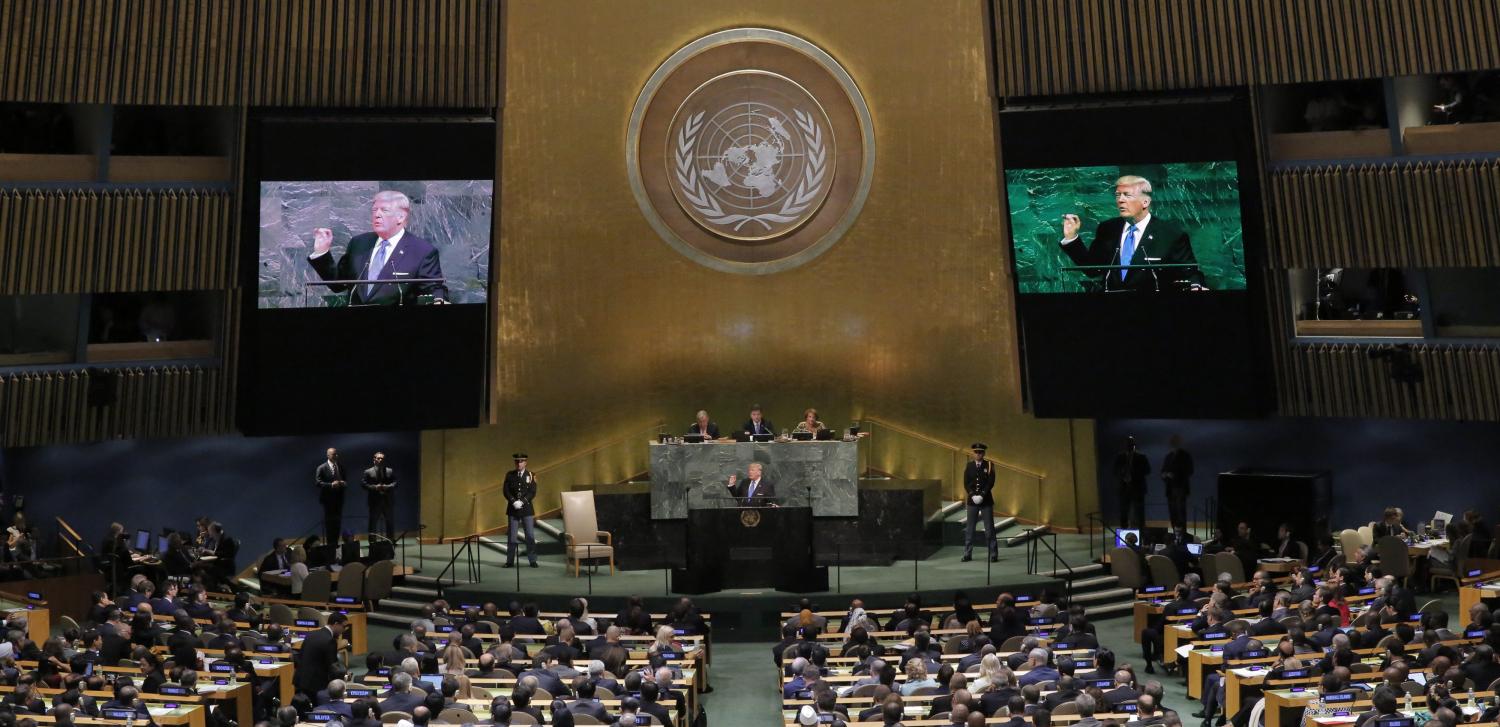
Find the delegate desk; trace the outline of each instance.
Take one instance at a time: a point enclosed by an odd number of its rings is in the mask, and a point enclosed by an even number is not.
[[[0,591],[0,611],[5,612],[7,620],[24,614],[27,622],[27,637],[40,646],[51,636],[50,613],[46,601],[39,598],[34,598],[29,594],[21,595]]]
[[[853,517],[858,515],[858,441],[800,441],[744,443],[720,440],[716,442],[692,444],[650,444],[651,516],[653,520],[677,520],[688,518],[691,510],[730,507],[738,505],[728,494],[726,484],[731,473],[743,478],[752,462],[760,462],[764,468],[764,479],[774,485],[780,505],[791,507],[810,507],[813,517]]]

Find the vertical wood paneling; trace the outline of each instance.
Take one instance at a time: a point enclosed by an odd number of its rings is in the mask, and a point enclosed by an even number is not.
[[[0,190],[0,294],[115,292],[226,288],[234,284],[229,275],[234,235],[233,195],[226,191],[171,190],[162,191]]]
[[[94,369],[0,375],[0,446],[12,447],[129,437],[169,437],[228,433],[232,421],[230,379],[224,369],[168,365],[148,368]],[[115,399],[91,406],[87,397],[91,379],[103,376],[115,378]]]
[[[1365,0],[994,0],[999,92],[1000,96],[1027,96],[1305,82],[1500,68],[1500,3],[1475,0],[1430,0],[1376,3]],[[1095,37],[1108,41],[1101,48],[1090,43]]]
[[[502,13],[500,0],[68,0],[8,0],[0,5],[0,101],[173,105],[236,105],[486,107],[499,106],[504,64],[499,55]]]

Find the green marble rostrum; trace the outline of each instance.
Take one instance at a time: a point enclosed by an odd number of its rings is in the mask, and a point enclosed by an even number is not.
[[[1246,288],[1243,240],[1237,166],[1233,161],[1217,162],[1007,170],[1006,179],[1016,271],[1021,294],[1084,292],[1081,273],[1061,270],[1072,263],[1060,249],[1062,215],[1069,212],[1082,217],[1082,240],[1091,244],[1097,224],[1116,215],[1113,184],[1118,177],[1132,174],[1147,178],[1153,186],[1151,214],[1177,221],[1187,229],[1207,287],[1213,290],[1242,290]]]

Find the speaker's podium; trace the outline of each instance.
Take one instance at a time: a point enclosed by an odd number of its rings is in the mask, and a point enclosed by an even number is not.
[[[798,593],[825,591],[828,587],[827,567],[814,566],[812,548],[812,513],[809,507],[732,507],[692,509],[688,514],[686,567],[672,570],[672,587],[675,592],[699,594],[737,587],[771,587],[780,591]]]

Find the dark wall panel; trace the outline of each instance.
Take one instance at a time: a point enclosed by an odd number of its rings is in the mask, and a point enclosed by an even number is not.
[[[191,530],[195,517],[208,514],[224,523],[227,531],[243,542],[242,561],[266,550],[274,536],[304,536],[322,528],[313,473],[328,445],[338,448],[351,476],[351,489],[346,495],[344,529],[362,533],[367,530],[367,508],[356,478],[378,447],[400,474],[395,510],[398,528],[415,527],[419,520],[419,437],[411,432],[361,435],[253,438],[230,436],[178,439],[110,441],[92,444],[8,449],[4,459],[4,482],[8,495],[25,495],[28,518],[50,531],[53,516],[61,515],[96,548],[110,522],[119,521],[129,529],[146,528],[155,532],[164,526]]]
[[[1166,519],[1165,495],[1158,472],[1171,433],[1181,433],[1196,463],[1191,498],[1197,503],[1217,493],[1216,473],[1242,467],[1291,470],[1331,470],[1333,487],[1332,527],[1340,528],[1377,519],[1385,506],[1403,506],[1409,521],[1428,519],[1437,508],[1455,514],[1474,507],[1492,524],[1500,517],[1500,490],[1495,484],[1500,465],[1500,424],[1336,418],[1277,418],[1262,420],[1100,420],[1097,432],[1101,508],[1115,513],[1118,503],[1111,464],[1127,434],[1136,437],[1153,468],[1147,499],[1147,519]]]

